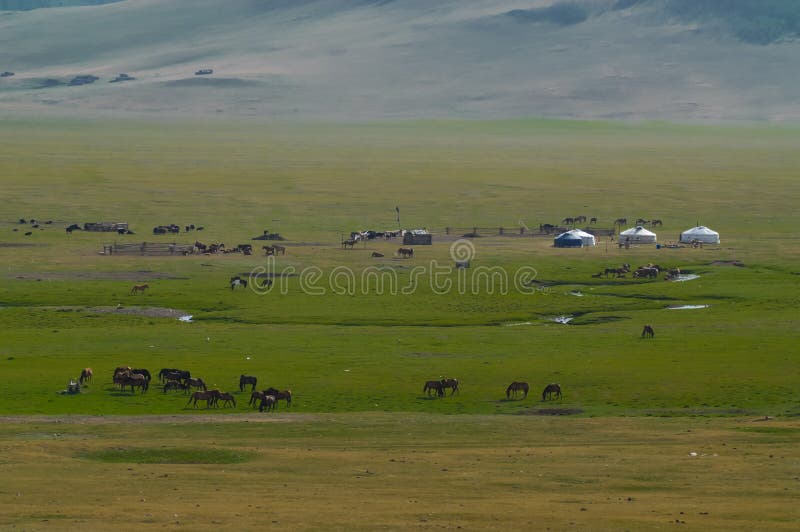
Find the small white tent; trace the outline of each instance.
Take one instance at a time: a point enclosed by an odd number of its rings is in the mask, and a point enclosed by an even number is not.
[[[596,244],[595,236],[589,233],[583,231],[579,229],[574,229],[570,231],[567,231],[581,238],[583,247],[588,247],[595,246]]]
[[[573,229],[561,234],[554,238],[554,247],[586,247],[595,246],[595,236],[578,229]]]
[[[696,226],[681,233],[680,240],[681,243],[687,243],[698,242],[714,244],[719,244],[720,242],[719,233],[704,226]]]
[[[619,238],[619,243],[622,244],[629,243],[633,244],[646,243],[655,243],[657,238],[656,234],[648,230],[641,226],[636,226],[620,233]]]

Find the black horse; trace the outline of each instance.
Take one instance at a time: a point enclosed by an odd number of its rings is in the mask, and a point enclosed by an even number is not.
[[[257,377],[254,376],[240,375],[240,379],[239,384],[240,392],[243,391],[247,384],[251,385],[251,392],[255,390],[257,383]]]
[[[547,385],[544,389],[542,393],[542,402],[555,395],[558,399],[562,399],[562,394],[561,389],[559,384],[555,383],[552,383]]]

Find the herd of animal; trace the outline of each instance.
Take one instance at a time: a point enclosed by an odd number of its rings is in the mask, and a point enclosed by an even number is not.
[[[236,407],[236,398],[230,393],[215,389],[210,390],[202,378],[192,376],[190,371],[174,368],[162,368],[158,374],[158,379],[162,386],[162,393],[181,391],[190,397],[185,407],[191,406],[197,407],[198,402],[205,401],[206,408],[219,407],[221,401],[223,407]],[[271,412],[275,410],[279,401],[285,401],[288,408],[292,405],[292,390],[280,390],[271,386],[261,391],[257,390],[258,378],[254,376],[241,374],[239,378],[239,392],[243,393],[250,387],[249,407],[258,407],[259,412]],[[123,392],[129,387],[132,394],[138,389],[142,395],[148,391],[153,375],[146,369],[120,365],[113,370],[112,384]],[[451,395],[460,392],[458,378],[442,378],[426,381],[423,390],[429,397],[435,392],[438,397],[445,397],[448,389]],[[516,398],[521,392],[524,400],[527,396],[530,388],[527,382],[514,381],[506,389],[506,399]],[[560,385],[556,383],[549,383],[542,392],[542,401],[555,398],[562,399],[562,393]],[[80,386],[88,385],[93,380],[93,369],[88,367],[82,370],[78,382]],[[644,331],[649,330],[652,337],[652,328],[648,324]]]
[[[625,278],[629,272],[633,278],[642,279],[647,278],[654,279],[658,277],[659,273],[665,272],[664,280],[673,280],[682,274],[680,268],[666,268],[659,265],[650,263],[639,267],[632,271],[630,265],[626,263],[618,268],[606,268],[602,271],[592,275],[593,278],[599,278],[604,276],[608,278],[610,274],[617,278]]]

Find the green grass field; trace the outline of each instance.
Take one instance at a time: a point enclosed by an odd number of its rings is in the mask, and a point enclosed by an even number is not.
[[[135,450],[130,463],[178,462],[223,440],[221,452],[199,461],[246,460],[219,478],[209,466],[169,465],[170,477],[186,472],[196,481],[218,482],[228,501],[251,463],[261,479],[298,476],[312,491],[292,494],[292,502],[319,500],[320,520],[291,517],[291,502],[273,508],[290,528],[393,528],[449,526],[499,528],[535,515],[535,530],[548,518],[555,529],[651,529],[683,519],[671,511],[683,496],[709,502],[706,491],[732,477],[730,489],[721,490],[706,523],[685,520],[698,529],[758,528],[760,509],[745,494],[758,492],[773,529],[796,522],[797,458],[798,372],[798,238],[795,233],[800,129],[759,126],[730,128],[541,121],[326,124],[34,120],[3,123],[0,165],[3,205],[0,223],[0,364],[5,390],[0,415],[10,416],[0,440],[10,454],[0,466],[13,476],[36,460],[37,447],[65,474],[84,467],[96,479],[115,471],[126,477],[124,446]],[[597,217],[599,227],[610,227],[615,218],[660,218],[659,241],[665,242],[699,222],[720,232],[723,244],[696,249],[619,248],[602,240],[594,249],[558,250],[548,237],[487,236],[474,239],[473,268],[443,274],[431,285],[434,268],[453,265],[449,249],[459,234],[444,235],[445,227],[531,227],[579,214]],[[468,481],[426,482],[426,511],[399,510],[430,462],[394,473],[382,492],[362,491],[346,505],[321,476],[343,450],[366,470],[383,451],[418,447],[452,464],[473,438],[487,460]],[[238,397],[237,409],[212,409],[212,421],[156,385],[143,395],[114,390],[111,373],[119,365],[184,368]],[[284,234],[288,253],[271,264],[260,253],[175,257],[102,256],[103,245],[115,242],[246,243],[266,229]],[[710,474],[674,469],[666,457],[691,452],[667,436],[704,426],[750,441],[760,450]],[[106,518],[123,526],[176,526],[176,520],[197,525],[219,519],[201,513],[187,521],[134,514],[121,520],[90,509],[88,498],[64,519],[19,501],[0,506],[0,524],[35,530]],[[464,490],[481,490],[476,479],[511,466],[502,457],[533,445],[561,449],[563,462],[518,486],[489,483],[488,492],[466,496]],[[397,239],[343,250],[338,243],[353,229],[395,229],[395,205],[400,207],[403,227],[427,227],[434,232],[434,246],[417,248],[414,259],[396,260]],[[282,404],[274,418],[288,423],[248,423],[247,393],[237,391],[241,373],[259,376],[259,385],[293,389],[291,415]],[[654,262],[700,276],[688,282],[591,277],[603,268]],[[66,415],[155,415],[197,420],[190,425],[139,422],[121,435],[117,424],[74,424]],[[267,294],[228,288],[228,278],[259,267],[298,274],[279,279]],[[618,484],[583,478],[587,467],[599,468],[614,448],[637,457],[619,473]],[[525,267],[536,274],[534,288],[507,288],[470,277],[483,266],[512,276]],[[653,504],[626,510],[608,506],[598,515],[565,506],[613,501],[639,489],[651,495]],[[127,220],[136,235],[64,232],[66,223]],[[421,393],[424,381],[442,376],[458,377],[462,392],[439,400]],[[38,442],[59,419],[87,445]],[[95,370],[94,381],[76,397],[56,394],[87,365]],[[386,516],[374,526],[354,520],[352,504],[369,501],[369,492],[382,502],[367,513]],[[167,223],[203,225],[203,232],[154,237],[151,227]],[[505,388],[513,379],[531,382],[532,392],[525,401],[505,400]],[[561,382],[564,399],[547,405],[538,400],[543,385]],[[470,511],[433,505],[452,487]],[[235,514],[250,511],[238,501],[219,523],[220,528],[236,528]],[[772,477],[755,470],[765,456],[780,454]],[[46,472],[36,463],[23,491],[29,493]],[[113,495],[81,483],[103,505],[114,505]],[[541,492],[551,494],[530,506],[515,507],[517,499]],[[547,408],[563,409],[577,419],[508,414],[548,414]],[[318,470],[300,463],[301,448],[311,447]],[[267,467],[272,447],[283,460],[279,476]],[[31,504],[63,499],[49,486]],[[735,427],[773,427],[779,432],[736,432]],[[655,339],[638,337],[645,322],[655,327]],[[55,221],[36,230],[19,218]],[[132,284],[149,283],[145,295],[129,295]],[[126,486],[127,506],[137,506],[135,490]],[[709,305],[698,310],[669,310],[681,305]],[[686,494],[663,498],[676,487],[679,482]],[[567,326],[552,320],[560,315],[574,317]],[[449,517],[421,521],[441,509]],[[181,313],[193,315],[191,324],[175,319]],[[184,431],[199,443],[180,443]],[[749,425],[764,416],[779,420]]]

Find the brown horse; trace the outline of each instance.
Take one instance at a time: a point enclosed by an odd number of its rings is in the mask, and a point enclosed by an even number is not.
[[[197,402],[203,400],[207,402],[207,409],[211,406],[216,406],[216,403],[220,395],[220,390],[207,390],[205,391],[197,391],[193,392],[186,406],[193,403],[195,408],[197,407]]]
[[[131,290],[130,293],[131,295],[142,294],[146,291],[145,290],[149,288],[149,284],[144,284],[140,285],[134,285]]]
[[[236,404],[235,398],[229,393],[225,392],[219,394],[215,400],[215,404],[221,400],[223,403],[223,408],[230,405],[235,408]]]
[[[444,388],[441,380],[436,380],[426,381],[423,389],[423,393],[427,393],[429,397],[433,391],[436,391],[438,397],[444,397]]]
[[[648,324],[644,325],[643,332],[642,330],[641,338],[647,338],[645,337],[653,338],[654,336],[654,331],[652,326]]]
[[[188,391],[189,387],[185,384],[177,380],[168,380],[163,386],[163,392],[165,393],[171,390],[181,390]]]
[[[555,395],[558,399],[562,399],[562,394],[561,389],[559,384],[555,383],[549,383],[544,389],[542,393],[542,402]]]
[[[357,242],[353,239],[347,239],[342,242],[342,248],[344,249],[348,248],[348,247],[352,249],[356,243]]]
[[[201,388],[205,391],[207,391],[207,387],[203,379],[198,377],[199,378],[189,378],[184,381],[185,386],[186,385],[187,389],[191,390],[191,388],[196,388],[200,389]]]
[[[281,400],[285,400],[287,407],[291,406],[292,398],[292,394],[291,390],[287,390],[281,391],[271,387],[266,390],[264,390],[264,394],[268,396],[274,396],[277,401]]]
[[[412,248],[402,248],[402,247],[398,249],[397,253],[400,257],[405,258],[412,258],[414,255],[414,249]]]
[[[251,391],[254,391],[257,383],[257,377],[254,376],[240,375],[240,379],[239,384],[240,392],[243,391],[247,384],[251,385]]]
[[[92,381],[93,373],[92,369],[87,367],[82,370],[79,380],[79,384],[83,385],[84,383],[88,383]]]
[[[567,217],[563,219],[562,219],[561,223],[567,225],[572,225],[575,223],[575,219],[571,217]]]
[[[445,389],[451,389],[451,395],[459,391],[459,383],[457,379],[443,378],[441,381],[443,393]]]
[[[131,393],[133,393],[137,387],[141,389],[141,394],[145,393],[149,389],[149,384],[147,380],[144,375],[138,374],[133,374],[131,375],[123,376],[119,379],[119,383],[123,389],[127,386],[131,386]]]
[[[250,399],[247,405],[253,406],[253,407],[257,406],[258,401],[263,401],[267,394],[261,391],[252,391]]]
[[[662,226],[663,226],[663,224],[662,220],[658,219],[654,219],[650,221],[651,227]]]
[[[615,226],[619,225],[620,227],[623,225],[627,225],[627,219],[625,218],[619,218],[615,220],[614,223]]]
[[[262,399],[259,405],[259,412],[264,412],[265,410],[269,412],[274,410],[277,404],[277,400],[275,396],[271,395],[265,395]]]
[[[511,395],[517,396],[517,392],[523,392],[523,399],[526,398],[529,391],[529,384],[526,382],[521,382],[513,381],[508,387],[506,391],[507,399],[510,399]]]

